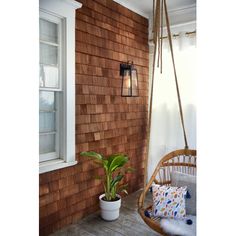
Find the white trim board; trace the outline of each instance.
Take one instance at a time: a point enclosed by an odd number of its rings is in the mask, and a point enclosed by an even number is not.
[[[45,162],[41,162],[39,165],[39,174],[41,174],[51,171],[64,168],[72,166],[77,164],[77,161],[66,162],[60,159],[56,159],[49,161]]]
[[[115,2],[123,6],[136,13],[148,19],[149,18],[149,14],[148,14],[133,6],[134,5],[130,2],[125,1],[125,2],[122,0],[112,0]]]

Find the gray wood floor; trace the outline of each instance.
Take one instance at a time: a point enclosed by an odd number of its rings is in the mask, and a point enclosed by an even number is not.
[[[112,222],[107,222],[101,219],[99,212],[97,212],[81,220],[79,223],[71,225],[50,235],[53,236],[95,236],[93,235],[100,236],[136,236],[140,235],[145,236],[158,236],[158,234],[147,226],[137,212],[137,201],[140,191],[138,191],[122,199],[122,205],[119,219]],[[150,201],[150,198],[147,198],[147,201]]]

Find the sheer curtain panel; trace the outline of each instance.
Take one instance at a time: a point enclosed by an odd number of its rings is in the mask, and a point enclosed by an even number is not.
[[[177,97],[170,51],[167,38],[163,40],[163,69],[161,75],[158,67],[155,71],[152,111],[152,119],[149,151],[148,176],[149,180],[157,163],[158,163],[162,156],[171,151],[184,148],[184,142],[177,99]],[[187,136],[189,148],[194,149],[196,148],[196,97],[195,93],[196,73],[196,37],[195,33],[191,34],[186,34],[186,30],[181,32],[181,27],[175,30],[174,34],[178,34],[178,36],[172,38],[173,42],[174,53],[179,86],[181,97]],[[194,29],[196,25],[191,25],[190,29]]]

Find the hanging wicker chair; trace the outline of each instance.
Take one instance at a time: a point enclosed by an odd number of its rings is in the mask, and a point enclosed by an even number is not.
[[[177,171],[189,174],[196,175],[196,150],[188,149],[187,137],[184,124],[184,119],[178,83],[172,42],[169,19],[168,14],[166,0],[154,0],[153,5],[156,6],[156,10],[153,13],[154,22],[153,26],[154,38],[153,37],[154,47],[154,57],[152,78],[151,89],[150,101],[149,108],[148,136],[148,146],[150,142],[150,135],[152,112],[152,107],[155,67],[156,63],[156,53],[158,52],[157,60],[157,64],[160,68],[162,74],[162,56],[163,22],[164,12],[165,14],[167,33],[173,66],[176,89],[181,123],[182,125],[185,148],[173,151],[166,155],[161,159],[148,183],[146,184],[147,175],[147,171],[148,157],[149,150],[148,148],[144,172],[144,186],[143,191],[140,196],[138,200],[138,211],[140,215],[146,224],[151,228],[157,232],[163,235],[167,235],[161,227],[160,222],[160,218],[156,217],[152,217],[152,206],[144,206],[145,195],[149,192],[152,183],[163,185],[171,185],[171,180],[170,175],[172,171]]]
[[[146,186],[144,190],[141,194],[138,201],[138,211],[140,215],[146,224],[151,228],[157,232],[163,235],[167,235],[163,230],[160,225],[160,218],[156,217],[150,217],[151,214],[146,214],[152,212],[152,205],[148,206],[144,206],[144,201],[145,197],[150,190],[150,188],[153,183],[163,185],[171,185],[171,179],[170,174],[172,171],[176,171],[192,175],[196,175],[196,150],[184,149],[180,149],[171,152],[166,155],[161,159],[154,172],[151,178]]]

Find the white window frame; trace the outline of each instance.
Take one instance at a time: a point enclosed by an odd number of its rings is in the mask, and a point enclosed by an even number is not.
[[[83,6],[82,4],[76,1],[72,0],[39,0],[39,8],[40,12],[45,12],[63,19],[65,32],[64,54],[62,60],[62,65],[66,65],[62,69],[63,73],[62,77],[66,77],[61,81],[66,83],[62,84],[64,91],[63,101],[64,105],[62,114],[65,127],[62,131],[62,142],[61,144],[64,149],[62,153],[65,154],[60,159],[48,160],[49,161],[40,162],[39,167],[39,174],[62,168],[63,168],[77,164],[76,158],[75,145],[75,10]]]
[[[41,154],[39,155],[39,159],[40,163],[43,162],[58,159],[64,159],[64,150],[63,148],[65,144],[62,142],[63,132],[65,125],[65,121],[64,121],[62,116],[63,112],[64,102],[62,98],[60,97],[64,96],[64,89],[65,73],[64,69],[65,67],[62,62],[62,58],[64,58],[65,45],[65,40],[63,36],[65,35],[64,30],[65,32],[65,23],[63,18],[53,15],[41,10],[39,14],[40,19],[43,19],[57,24],[58,26],[58,43],[53,44],[58,47],[58,68],[59,84],[58,88],[54,88],[42,87],[39,88],[40,91],[50,91],[55,92],[55,101],[56,117],[55,122],[56,120],[55,129],[55,152],[45,153],[47,154]],[[50,44],[52,44],[45,41],[40,40],[40,43]],[[59,96],[59,92],[61,93]]]

